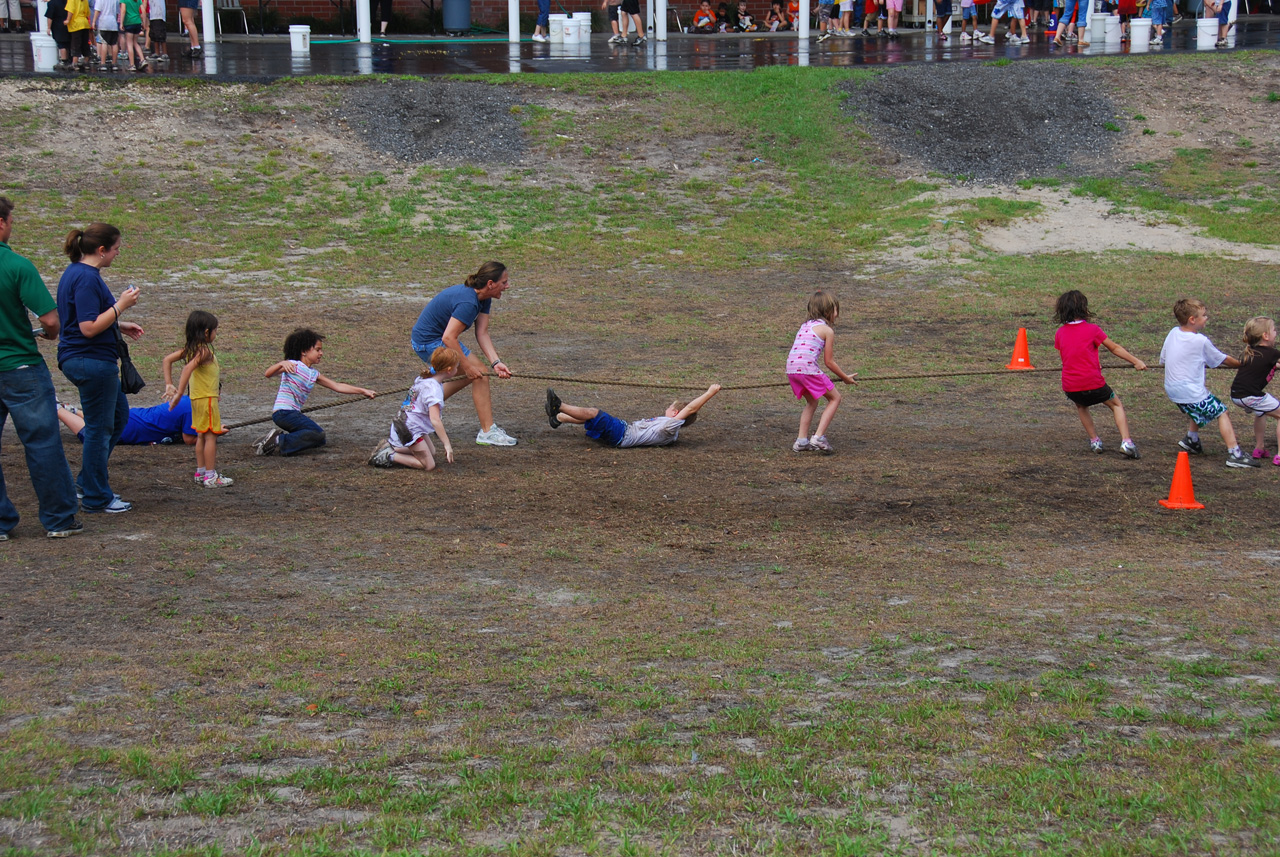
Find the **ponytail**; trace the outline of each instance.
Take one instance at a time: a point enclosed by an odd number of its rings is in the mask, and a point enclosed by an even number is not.
[[[98,222],[93,222],[85,230],[73,229],[69,232],[64,243],[64,252],[72,262],[80,262],[85,255],[98,252],[104,248],[111,249],[119,239],[121,234],[119,229],[109,224]]]
[[[506,265],[496,261],[488,261],[481,266],[478,271],[466,278],[465,285],[477,291],[483,289],[491,281],[499,281],[506,270]]]

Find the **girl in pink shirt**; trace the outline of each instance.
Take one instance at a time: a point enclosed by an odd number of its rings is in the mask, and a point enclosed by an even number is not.
[[[1126,415],[1122,403],[1105,381],[1101,372],[1098,347],[1102,346],[1140,371],[1147,368],[1146,364],[1109,339],[1099,326],[1092,323],[1093,314],[1089,311],[1086,297],[1079,290],[1071,290],[1060,296],[1056,303],[1054,319],[1060,325],[1054,343],[1062,357],[1062,387],[1065,394],[1076,406],[1079,418],[1090,438],[1090,449],[1100,455],[1104,450],[1089,410],[1092,405],[1103,404],[1110,408],[1122,437],[1121,453],[1129,458],[1140,459],[1140,454],[1130,436]]]
[[[834,324],[839,314],[839,301],[832,293],[819,290],[812,295],[808,304],[808,320],[802,324],[796,336],[787,360],[786,371],[789,382],[797,398],[805,401],[799,425],[798,436],[792,447],[795,452],[814,451],[829,453],[833,451],[826,438],[826,431],[841,401],[841,395],[818,362],[820,354],[826,367],[846,383],[855,383],[852,375],[844,373],[837,364],[834,355]],[[828,401],[813,437],[809,436],[810,424],[822,397]]]

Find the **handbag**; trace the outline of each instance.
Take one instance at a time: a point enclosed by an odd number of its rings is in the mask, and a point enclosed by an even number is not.
[[[118,325],[114,327],[117,343],[117,347],[120,363],[121,385],[122,391],[128,395],[135,394],[141,391],[147,384],[132,362],[127,344],[121,336]]]

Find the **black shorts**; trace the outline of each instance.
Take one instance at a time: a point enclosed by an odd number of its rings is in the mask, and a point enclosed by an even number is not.
[[[109,46],[116,46],[118,43],[118,31],[106,30],[99,30],[99,34],[101,35],[103,42]]]
[[[627,14],[640,15],[640,9],[639,0],[622,0],[621,7],[623,13]]]
[[[165,19],[151,19],[149,32],[152,44],[165,44],[167,41],[167,24]]]
[[[123,31],[130,34],[137,35],[141,34],[143,28],[141,24],[130,24],[124,26]]]
[[[1066,397],[1077,405],[1087,407],[1102,404],[1114,397],[1114,391],[1105,383],[1101,388],[1087,391],[1065,392]]]

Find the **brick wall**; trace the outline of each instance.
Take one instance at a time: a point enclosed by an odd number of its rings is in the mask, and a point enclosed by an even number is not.
[[[276,10],[282,21],[297,17],[309,16],[324,20],[336,18],[336,7],[328,0],[274,0],[271,5]],[[471,16],[473,23],[505,28],[508,14],[508,3],[504,0],[471,0]],[[426,8],[420,0],[394,0],[394,13],[414,19],[423,17]],[[599,10],[599,3],[582,0],[560,0],[552,3],[552,12],[568,11],[573,12]],[[521,15],[531,19],[537,15],[537,0],[520,0]],[[251,12],[256,6],[254,0],[241,0]],[[344,0],[344,8],[351,9],[351,0]],[[436,10],[441,8],[443,0],[435,0]],[[375,0],[370,0],[372,7]]]

